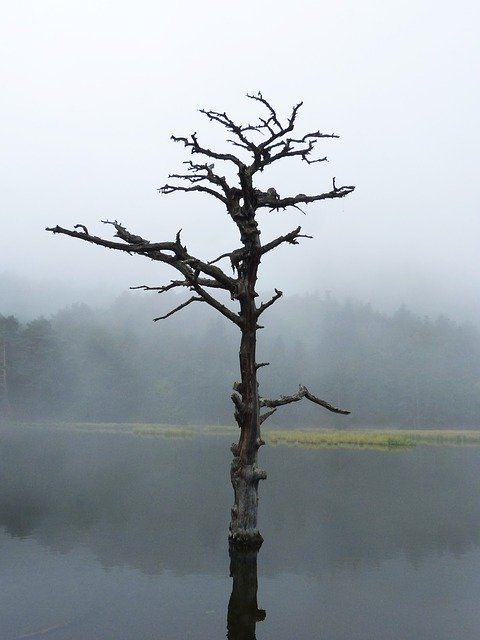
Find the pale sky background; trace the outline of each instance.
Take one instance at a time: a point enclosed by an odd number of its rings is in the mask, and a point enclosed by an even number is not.
[[[244,95],[260,91],[285,117],[296,102],[305,101],[298,119],[298,133],[318,130],[342,136],[317,148],[330,162],[310,166],[292,159],[262,177],[262,187],[275,186],[282,196],[329,190],[334,175],[338,184],[357,185],[356,191],[345,199],[308,206],[307,212],[261,213],[264,242],[301,224],[304,232],[316,236],[297,247],[286,246],[262,264],[260,290],[276,286],[288,293],[330,290],[340,297],[348,295],[386,309],[407,302],[422,312],[440,312],[472,318],[480,311],[480,284],[478,171],[480,94],[480,5],[476,2],[341,0],[329,3],[298,0],[283,6],[278,2],[191,2],[75,0],[13,0],[0,8],[0,196],[1,236],[0,271],[40,281],[123,290],[130,285],[167,283],[176,273],[143,258],[125,256],[44,231],[45,226],[85,224],[93,235],[111,234],[100,219],[118,219],[132,231],[156,241],[170,240],[181,226],[188,249],[210,259],[239,245],[235,228],[217,201],[200,194],[160,196],[156,191],[189,155],[168,138],[198,131],[205,146],[222,145],[223,131],[205,120],[197,111],[198,107],[226,110],[235,121],[251,121],[259,111]]]

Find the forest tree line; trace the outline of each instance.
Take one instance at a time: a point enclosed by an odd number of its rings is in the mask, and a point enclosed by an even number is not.
[[[74,305],[51,316],[21,323],[14,315],[0,315],[0,346],[5,345],[9,418],[21,421],[42,420],[105,422],[145,422],[183,424],[233,424],[233,408],[230,397],[233,382],[238,378],[238,336],[234,326],[200,307],[157,324],[150,321],[165,311],[157,295],[125,294],[106,310],[94,310],[85,305]],[[334,416],[309,403],[298,403],[271,417],[269,424],[287,426],[383,426],[417,428],[440,427],[477,427],[480,423],[480,335],[476,329],[447,319],[420,317],[403,307],[391,315],[379,313],[366,304],[336,301],[333,297],[314,295],[286,298],[265,317],[265,329],[260,332],[259,353],[271,365],[261,369],[260,392],[265,398],[294,393],[300,382],[327,401],[352,411],[352,416]],[[4,418],[8,408],[2,396],[0,409]]]

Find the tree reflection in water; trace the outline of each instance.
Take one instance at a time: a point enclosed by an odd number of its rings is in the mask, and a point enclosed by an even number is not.
[[[256,623],[264,620],[266,616],[265,610],[258,608],[257,597],[258,582],[257,577],[257,562],[258,550],[241,550],[230,548],[230,575],[233,579],[232,586],[232,591],[229,602],[227,617],[227,640],[255,640]]]

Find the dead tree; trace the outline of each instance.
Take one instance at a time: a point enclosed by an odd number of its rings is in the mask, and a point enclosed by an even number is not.
[[[169,175],[170,181],[158,190],[164,194],[179,192],[200,192],[220,201],[239,230],[241,246],[210,261],[191,255],[181,240],[180,230],[173,241],[152,242],[128,231],[119,221],[101,221],[114,227],[117,242],[90,234],[84,225],[78,223],[72,231],[58,226],[46,230],[66,235],[100,246],[146,257],[170,265],[180,274],[180,279],[171,280],[169,284],[158,287],[143,286],[139,288],[161,292],[184,288],[192,292],[190,297],[168,313],[154,320],[165,319],[191,304],[201,302],[208,304],[237,326],[241,333],[240,353],[240,381],[235,383],[232,398],[235,407],[234,416],[240,430],[239,442],[232,445],[231,479],[234,491],[234,504],[231,511],[229,541],[235,547],[258,548],[262,542],[257,523],[258,484],[267,474],[257,466],[257,451],[264,444],[260,431],[261,424],[281,406],[306,398],[332,412],[348,414],[319,398],[301,384],[297,393],[273,399],[260,398],[256,371],[269,363],[256,362],[256,339],[261,315],[282,296],[282,291],[275,289],[274,295],[267,301],[257,304],[256,282],[259,265],[264,256],[284,244],[298,244],[300,239],[312,237],[301,233],[301,226],[262,245],[257,216],[263,209],[272,213],[324,200],[343,198],[354,190],[354,186],[336,186],[334,177],[331,190],[317,195],[280,195],[274,187],[263,191],[255,186],[256,175],[275,163],[291,158],[299,158],[309,164],[324,162],[326,157],[312,157],[317,144],[322,138],[338,138],[335,134],[326,134],[316,131],[300,135],[293,134],[301,102],[294,106],[287,120],[281,120],[269,102],[260,93],[247,97],[256,102],[264,113],[255,124],[238,125],[224,112],[199,110],[211,121],[222,125],[228,133],[228,142],[239,150],[239,155],[215,151],[203,145],[195,132],[187,137],[172,136],[173,141],[183,144],[198,161],[187,160],[185,172]],[[232,185],[215,166],[232,165],[238,177],[238,183]],[[217,266],[223,259],[230,259],[233,275]],[[218,292],[226,292],[235,304],[235,309],[220,296]]]

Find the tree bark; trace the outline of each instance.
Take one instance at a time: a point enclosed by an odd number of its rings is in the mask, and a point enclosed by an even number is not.
[[[231,466],[231,480],[234,491],[234,504],[231,511],[231,521],[229,531],[230,546],[259,549],[263,541],[257,525],[258,497],[258,485],[260,480],[266,478],[266,472],[257,467],[257,456],[259,447],[263,444],[260,432],[260,402],[257,378],[256,349],[256,338],[258,313],[255,301],[257,294],[255,290],[258,268],[261,257],[260,235],[255,220],[250,217],[249,224],[241,220],[237,221],[245,248],[244,256],[238,267],[240,285],[238,295],[240,305],[241,331],[241,339],[239,355],[241,378],[240,384],[236,384],[232,398],[236,406],[235,417],[240,429],[240,436],[238,444],[232,446],[233,460]],[[244,185],[243,193],[248,195],[248,185]]]

